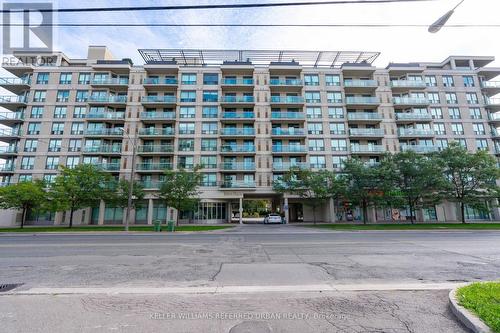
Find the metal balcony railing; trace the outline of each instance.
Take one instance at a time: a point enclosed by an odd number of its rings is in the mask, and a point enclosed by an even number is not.
[[[305,119],[305,114],[301,112],[272,112],[271,115],[271,119]]]
[[[140,112],[140,119],[174,119],[176,118],[176,114],[173,112],[158,112],[150,111]]]
[[[141,145],[140,147],[139,145],[137,151],[140,153],[152,153],[173,152],[174,150],[174,146],[172,145]]]

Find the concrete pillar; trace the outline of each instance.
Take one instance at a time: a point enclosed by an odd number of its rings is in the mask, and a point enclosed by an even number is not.
[[[226,217],[227,223],[231,223],[232,221],[232,215],[231,202],[227,202],[226,207]]]
[[[442,204],[436,206],[436,211],[437,221],[440,222],[444,222],[446,221],[446,217],[445,210]]]
[[[329,216],[328,217],[328,222],[333,223],[335,223],[336,219],[335,207],[333,198],[330,198],[328,203],[329,207],[328,212]]]
[[[104,224],[105,206],[105,202],[102,200],[100,200],[99,209],[98,221],[98,225],[102,225]]]
[[[242,220],[243,206],[243,199],[241,196],[239,199],[239,223],[242,224]]]
[[[491,207],[492,213],[492,217],[494,221],[500,221],[500,207],[498,207],[498,199],[494,199],[492,202],[492,209]]]
[[[151,197],[148,201],[147,221],[147,224],[150,225],[153,223],[153,217],[154,205],[153,200]],[[167,212],[168,214],[168,209]]]
[[[285,222],[288,224],[290,220],[289,209],[288,198],[286,197],[284,197],[284,207],[283,207],[285,215]]]
[[[54,225],[60,225],[65,221],[62,221],[63,212],[56,212],[54,218]]]

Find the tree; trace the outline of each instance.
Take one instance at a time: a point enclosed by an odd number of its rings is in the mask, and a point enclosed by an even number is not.
[[[93,165],[87,164],[80,164],[73,168],[69,168],[62,166],[60,168],[60,173],[55,179],[50,187],[49,196],[50,201],[55,211],[70,211],[70,218],[69,227],[71,228],[73,224],[73,215],[75,210],[93,206],[99,203],[100,199],[108,200],[111,191],[109,185],[111,181],[111,176],[103,172]]]
[[[410,220],[413,224],[416,209],[426,207],[437,204],[442,200],[442,196],[439,194],[444,185],[443,171],[437,158],[433,155],[426,155],[418,154],[413,151],[405,151],[386,158],[383,164],[388,166],[387,170],[393,170],[390,174],[395,189],[392,193],[397,192],[393,195],[389,195],[394,206],[396,205],[403,206],[407,205],[410,212]]]
[[[305,204],[311,207],[313,211],[313,222],[316,223],[316,209],[325,203],[328,199],[336,197],[343,191],[341,179],[335,177],[335,174],[327,170],[313,171],[301,168],[292,168],[282,176],[280,180],[274,182],[273,185],[274,190],[280,193],[288,193],[299,196],[303,200]]]
[[[473,154],[468,152],[465,148],[456,143],[453,143],[438,154],[444,168],[446,186],[443,192],[444,196],[451,201],[455,201],[460,205],[461,221],[465,224],[465,206],[469,205],[476,208],[483,209],[487,208],[484,202],[489,199],[498,198],[500,190],[496,183],[500,175],[500,173],[494,158],[485,151],[479,151]]]
[[[46,193],[44,189],[45,186],[43,181],[39,180],[33,181],[25,181],[0,188],[0,208],[7,209],[17,209],[22,210],[21,226],[19,227],[23,228],[25,223],[27,212],[30,210],[36,210],[41,208],[46,198]]]
[[[170,170],[165,170],[165,179],[162,185],[161,185],[158,197],[164,201],[167,206],[175,208],[178,212],[176,220],[176,225],[178,225],[180,211],[193,210],[196,208],[199,201],[198,196],[198,188],[202,180],[202,174],[197,171],[201,168],[197,166],[191,171],[189,171],[182,169],[176,171]]]
[[[130,186],[130,180],[120,179],[122,180],[111,182],[110,189],[110,194],[105,200],[110,204],[116,207],[124,208],[128,206],[128,197]],[[132,198],[132,208],[135,208],[137,203],[143,200],[145,195],[144,188],[140,182],[134,181],[133,187]]]

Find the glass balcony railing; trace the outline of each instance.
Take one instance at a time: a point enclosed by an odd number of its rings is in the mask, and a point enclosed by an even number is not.
[[[162,181],[144,180],[138,182],[145,189],[150,189],[148,190],[155,189],[160,189],[163,183]]]
[[[301,86],[303,85],[303,81],[298,79],[286,79],[282,80],[278,79],[272,79],[269,81],[269,85],[272,86]]]
[[[176,114],[173,112],[158,112],[150,111],[140,112],[140,119],[174,119],[176,118]]]
[[[121,150],[122,147],[118,145],[102,145],[98,146],[89,146],[83,147],[83,152],[90,153],[121,153],[122,149]]]
[[[2,77],[1,79],[0,77],[0,85],[30,85],[31,82],[27,79],[23,78]]]
[[[126,103],[127,101],[127,96],[123,95],[90,95],[88,99],[89,102],[104,103]]]
[[[164,153],[173,152],[174,150],[174,146],[172,145],[141,145],[143,146],[138,146],[138,152],[141,153]]]
[[[164,96],[142,96],[141,98],[141,102],[144,103],[175,103],[176,101],[176,96],[170,95],[166,95]]]
[[[102,163],[94,164],[96,167],[104,171],[119,171],[120,169],[120,163],[116,163],[118,162],[114,163]]]
[[[272,103],[289,104],[303,104],[304,102],[304,98],[300,96],[271,96],[270,102]]]
[[[94,79],[90,82],[94,85],[128,85],[129,81],[129,79],[127,78],[104,78],[100,79]]]
[[[396,88],[424,88],[427,86],[426,85],[425,81],[421,80],[392,80],[391,83],[391,87]]]
[[[146,78],[143,80],[143,84],[146,85],[176,85],[178,84],[178,80],[174,78]]]
[[[0,149],[0,154],[14,154],[18,152],[18,150],[17,146],[1,146]]]
[[[251,136],[255,135],[255,129],[253,128],[222,128],[220,131],[220,135],[241,136]]]
[[[396,119],[399,120],[414,120],[419,121],[428,120],[428,121],[432,120],[432,116],[431,114],[419,113],[396,113]]]
[[[423,129],[405,128],[402,128],[398,129],[398,135],[401,136],[432,136],[434,135],[434,131],[430,129]]]
[[[222,102],[227,103],[254,103],[254,96],[223,96],[221,99]]]
[[[365,136],[369,137],[376,136],[384,136],[384,131],[383,129],[371,128],[352,128],[350,129],[349,130],[349,134],[352,136]]]
[[[492,121],[500,121],[500,113],[498,112],[496,113],[490,113],[489,116],[489,120]]]
[[[141,128],[143,129],[139,129],[139,135],[148,136],[170,136],[175,134],[174,128]]]
[[[254,119],[255,117],[255,116],[254,112],[226,112],[222,113],[222,118],[225,119]]]
[[[283,136],[304,136],[305,134],[305,130],[301,128],[273,128],[271,133],[272,135]]]
[[[14,164],[10,164],[10,163],[8,164],[0,164],[0,172],[13,172],[14,170]]]
[[[228,79],[226,78],[222,80],[222,84],[225,85],[252,85],[254,84],[254,80],[249,78],[247,79]]]
[[[305,114],[301,112],[272,112],[271,115],[271,119],[305,119]]]
[[[256,185],[255,181],[223,181],[221,185],[221,188],[254,188],[257,186]]]
[[[125,119],[125,112],[91,112],[86,114],[86,118],[89,119],[100,119],[117,120],[121,120]]]
[[[369,97],[359,96],[354,97],[352,96],[348,96],[345,98],[346,104],[358,104],[362,105],[366,104],[367,105],[374,104],[378,104],[380,103],[380,99],[377,97]]]
[[[351,153],[382,153],[385,151],[385,147],[382,145],[351,145]]]
[[[251,162],[225,162],[220,165],[220,169],[227,170],[239,170],[250,171],[255,170],[255,163]]]
[[[411,97],[393,97],[393,104],[398,105],[425,105],[429,104],[429,100],[425,98]]]
[[[376,87],[378,86],[378,82],[375,80],[345,80],[344,82],[344,86],[347,87],[357,87],[355,88],[364,87]]]
[[[23,120],[24,118],[24,113],[22,112],[0,112],[0,122],[3,120]]]
[[[423,145],[400,145],[401,151],[413,151],[419,153],[427,153],[436,152],[440,149],[439,148],[438,146],[429,145],[431,146]]]
[[[221,148],[221,152],[229,153],[232,152],[238,153],[241,152],[245,153],[246,152],[255,152],[255,146],[251,145],[222,145]]]
[[[374,112],[348,112],[347,115],[348,120],[382,120],[382,115],[378,113]]]
[[[0,103],[27,103],[28,101],[28,100],[27,96],[5,95],[4,96],[0,96]]]
[[[18,129],[0,129],[0,137],[21,136],[21,131]]]
[[[306,147],[303,145],[273,145],[272,148],[272,152],[279,153],[303,153],[307,151]]]
[[[500,98],[491,98],[485,97],[485,104],[488,105],[492,106],[495,105],[500,105]]]
[[[484,88],[500,88],[500,81],[485,81],[481,82],[481,87]]]
[[[293,168],[307,169],[309,168],[309,164],[305,162],[281,162],[279,163],[273,162],[272,169],[275,171],[287,171]]]
[[[171,170],[172,168],[172,163],[168,162],[163,162],[159,163],[138,163],[135,168],[139,171],[151,171],[155,170],[158,171],[167,170]]]
[[[88,136],[122,136],[124,132],[122,128],[104,128],[102,129],[87,129],[84,134]]]

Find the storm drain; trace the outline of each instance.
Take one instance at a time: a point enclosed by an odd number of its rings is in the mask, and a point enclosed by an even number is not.
[[[18,283],[20,284],[0,284],[0,292],[5,292],[10,291],[24,284],[22,283]]]

